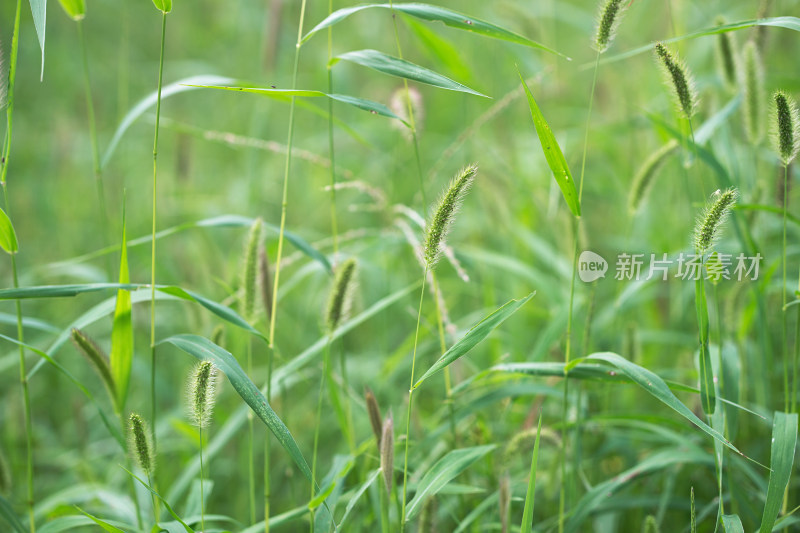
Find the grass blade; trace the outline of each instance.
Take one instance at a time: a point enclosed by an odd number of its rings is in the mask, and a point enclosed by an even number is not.
[[[744,533],[744,529],[741,521],[738,515],[722,515],[722,521],[725,533]]]
[[[161,501],[171,516],[181,524],[186,532],[187,533],[195,533],[193,529],[185,523],[177,513],[173,509],[167,501],[147,483],[127,469],[123,467],[120,467],[134,479],[137,481],[153,495]]]
[[[111,370],[117,393],[116,403],[118,412],[123,413],[127,397],[133,358],[133,336],[131,295],[129,291],[120,289],[117,293],[111,336],[111,345],[110,360]],[[125,213],[123,208],[123,223],[119,283],[124,285],[130,283],[130,279],[127,254]]]
[[[303,38],[304,43],[316,33],[321,30],[334,25],[355,13],[366,9],[375,8],[390,9],[430,22],[441,22],[451,27],[489,37],[543,50],[570,59],[562,54],[542,44],[491,23],[454,11],[437,6],[421,3],[400,3],[384,4],[369,4],[341,9],[331,14],[306,34]]]
[[[452,480],[472,464],[496,448],[495,444],[459,449],[451,451],[440,459],[427,471],[418,484],[416,494],[409,504],[406,513],[405,520],[408,521],[415,517],[421,510],[426,498],[434,495]]]
[[[561,150],[550,127],[546,121],[523,77],[518,71],[519,76],[526,94],[532,117],[542,149],[548,164],[569,208],[575,217],[580,217],[581,213],[580,203],[572,175]]]
[[[124,531],[90,514],[79,507],[75,506],[77,510],[103,529],[105,531],[112,533],[125,533]]]
[[[769,480],[765,505],[759,533],[768,533],[772,530],[781,507],[786,489],[789,482],[792,471],[798,432],[798,417],[796,413],[790,414],[779,412],[775,412],[773,424],[770,464],[771,470]]]
[[[14,227],[6,213],[0,207],[0,247],[8,253],[11,254],[18,252],[18,245]]]
[[[414,389],[418,388],[425,380],[442,370],[467,353],[485,338],[508,318],[516,312],[536,294],[534,292],[525,297],[517,300],[511,300],[472,327],[463,338],[456,343],[442,355],[414,385]]]
[[[0,496],[0,516],[18,533],[27,533],[27,531],[15,513],[10,503],[2,496]]]
[[[273,410],[264,396],[247,375],[236,360],[231,354],[205,338],[194,335],[176,335],[160,341],[159,344],[169,343],[200,360],[211,360],[228,378],[232,386],[253,411],[269,428],[307,479],[312,482],[311,471],[294,439],[288,429]]]
[[[41,51],[41,68],[40,79],[44,78],[43,77],[45,58],[45,45],[46,23],[46,10],[47,0],[30,0],[30,6],[38,39]]]
[[[535,494],[536,476],[540,438],[542,426],[542,414],[540,410],[537,433],[535,439],[528,483],[523,513],[523,517],[521,527],[521,533],[531,533],[532,527]]]
[[[489,97],[438,73],[405,60],[385,54],[376,50],[364,49],[341,54],[332,60],[333,64],[341,60],[352,62],[392,76],[415,81],[448,90],[467,93],[487,98]]]

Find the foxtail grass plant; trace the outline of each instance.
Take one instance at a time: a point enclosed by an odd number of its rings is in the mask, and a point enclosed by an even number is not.
[[[212,362],[205,360],[196,365],[190,376],[187,389],[189,412],[192,423],[197,427],[199,432],[200,462],[200,499],[201,527],[202,531],[206,532],[204,519],[205,515],[204,482],[205,474],[203,456],[204,447],[203,440],[203,429],[208,427],[210,423],[216,398],[217,369]]]
[[[736,42],[734,34],[727,32],[722,32],[717,35],[716,48],[716,55],[720,78],[727,89],[734,91],[736,90],[740,77],[738,55],[736,49]],[[726,21],[724,17],[719,17],[716,20],[716,26],[726,25]]]
[[[3,192],[4,209],[7,216],[11,217],[9,196],[7,184],[7,175],[11,157],[11,151],[13,116],[15,97],[15,85],[19,44],[20,21],[22,8],[22,0],[17,0],[16,4],[10,54],[7,75],[0,75],[0,81],[4,82],[0,99],[6,112],[6,130],[4,140],[0,154],[0,186]],[[24,413],[25,440],[26,502],[29,532],[34,533],[36,529],[34,511],[34,470],[32,424],[31,406],[25,357],[22,307],[20,300],[15,300],[15,307],[17,338],[20,343],[18,347],[19,359],[19,375],[22,392]],[[12,282],[14,288],[19,288],[19,275],[15,250],[10,254]]]
[[[704,271],[708,255],[712,252],[715,243],[738,198],[738,191],[732,188],[722,192],[718,191],[714,193],[696,224],[693,237],[695,253],[701,261],[700,270],[695,280],[695,300],[699,331],[700,348],[699,357],[701,399],[704,413],[709,417],[714,413],[716,405],[715,384],[709,349],[709,319],[705,287]]]
[[[420,296],[412,357],[406,425],[401,513],[401,533],[405,530],[406,522],[405,518],[406,514],[408,467],[409,447],[416,357],[419,338],[419,332],[426,280],[429,272],[434,270],[443,252],[447,235],[454,221],[455,216],[467,193],[473,184],[477,171],[477,166],[473,164],[461,170],[452,181],[440,199],[435,210],[425,225],[425,234],[422,246],[422,255],[425,265]]]
[[[590,125],[601,55],[608,50],[612,44],[627,5],[621,0],[606,0],[601,6],[596,26],[593,47],[596,51],[589,102],[584,131],[584,139],[578,190],[578,205],[581,205],[583,187],[588,149]],[[573,248],[572,273],[570,283],[570,291],[565,344],[565,366],[563,390],[562,420],[565,429],[562,440],[561,461],[561,474],[562,478],[559,499],[559,510],[558,527],[559,533],[563,532],[564,526],[566,499],[566,448],[567,444],[566,427],[568,388],[567,369],[571,358],[572,330],[574,307],[575,283],[577,275],[580,223],[580,217],[573,217],[572,222]]]
[[[796,156],[800,147],[800,118],[796,102],[789,94],[782,91],[777,91],[773,94],[775,131],[773,136],[775,148],[784,167],[783,186],[782,237],[782,283],[781,287],[782,301],[783,356],[784,366],[784,410],[789,413],[790,403],[789,374],[788,367],[788,338],[786,324],[787,286],[787,225],[789,166]],[[796,397],[796,391],[791,395]]]
[[[764,82],[765,77],[763,63],[759,50],[754,41],[748,41],[743,50],[743,66],[741,78],[741,82],[744,92],[744,96],[742,104],[742,110],[747,140],[754,146],[759,146],[764,136],[765,113],[764,108],[765,95]]]
[[[155,295],[156,279],[155,275],[156,259],[157,197],[158,199],[157,176],[158,146],[163,75],[167,14],[172,10],[172,0],[153,0],[155,7],[162,13],[161,34],[157,91],[156,113],[154,134],[153,153],[152,207],[151,259],[151,277],[150,323],[151,365],[151,422],[155,431],[157,418],[156,395],[156,352],[155,329],[156,318],[155,303]],[[157,447],[157,438],[154,430],[153,435],[153,447]]]
[[[132,413],[129,417],[129,431],[130,439],[129,448],[135,462],[145,474],[149,484],[152,488],[152,479],[155,469],[155,449],[152,441],[153,437],[149,429],[148,425],[140,415],[136,413]],[[158,508],[155,495],[151,493],[151,499],[155,522],[158,523],[159,518]]]
[[[272,295],[272,303],[269,307],[270,318],[269,331],[269,346],[267,366],[267,401],[271,401],[272,383],[272,369],[275,352],[275,342],[276,320],[278,312],[277,305],[286,221],[286,214],[288,206],[288,188],[291,169],[296,101],[293,95],[290,101],[290,107],[288,123],[287,144],[282,192],[281,213],[277,252],[275,260],[275,271]],[[270,467],[271,439],[267,434],[264,447],[264,497],[265,533],[269,533],[270,527],[270,492],[271,488]],[[291,88],[296,89],[303,28],[306,9],[306,0],[301,0]],[[315,483],[312,475],[311,488],[313,493]]]
[[[106,389],[115,411],[119,415],[121,410],[120,409],[116,387],[112,374],[108,355],[84,332],[74,327],[71,331],[71,339],[75,347],[84,357],[101,379]]]
[[[383,487],[379,487],[380,497],[381,516],[382,530],[387,533],[391,530],[389,507],[391,496],[394,490],[394,427],[392,414],[391,411],[383,423],[380,433],[380,437],[378,441],[381,474],[382,474]],[[404,522],[404,517],[400,516],[401,523]]]

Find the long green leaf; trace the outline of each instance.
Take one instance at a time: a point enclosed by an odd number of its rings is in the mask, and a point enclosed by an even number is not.
[[[45,47],[46,25],[46,14],[47,0],[30,0],[30,6],[39,43],[41,51],[41,68],[40,79],[44,78],[43,77],[45,58]]]
[[[126,290],[118,290],[114,314],[111,337],[110,366],[117,392],[116,404],[118,412],[124,413],[125,405],[127,399],[133,356],[133,338],[131,293]],[[125,213],[123,208],[123,224],[121,250],[119,284],[130,284],[129,270],[127,256],[126,228]]]
[[[521,527],[521,533],[531,533],[532,528],[535,493],[536,477],[539,447],[542,425],[542,414],[540,410],[537,432],[535,439],[527,489],[523,513],[523,517]]]
[[[437,6],[421,3],[383,3],[381,4],[369,4],[341,9],[331,14],[307,33],[301,42],[305,42],[320,30],[334,25],[356,12],[372,8],[391,9],[430,22],[442,22],[447,26],[489,37],[507,41],[542,50],[567,58],[564,55],[542,44],[493,24],[471,16]]]
[[[578,218],[581,214],[581,209],[577,191],[570,169],[550,127],[546,121],[522,75],[518,72],[521,81],[527,97],[532,117],[539,140],[547,162],[570,210]]]
[[[247,375],[236,360],[231,354],[207,339],[194,335],[176,335],[163,340],[158,344],[169,343],[200,360],[210,360],[226,375],[232,386],[253,411],[268,427],[307,479],[313,482],[311,471],[294,439],[288,429],[273,410],[265,397]]]
[[[800,18],[788,16],[749,20],[720,25],[703,29],[680,36],[658,41],[666,44],[733,31],[750,28],[756,26],[765,26],[780,27],[796,31],[800,31]],[[653,43],[603,59],[603,63],[613,62],[621,60],[651,51],[655,47]]]
[[[116,130],[103,156],[101,163],[101,169],[107,165],[124,134],[137,119],[157,103],[159,96],[158,91],[154,91],[138,102],[123,118]],[[192,90],[199,85],[221,85],[235,83],[235,79],[211,75],[200,75],[182,79],[161,88],[161,99],[163,100],[173,95]]]
[[[486,445],[474,447],[458,449],[451,451],[436,462],[424,475],[417,486],[416,494],[409,504],[406,513],[405,520],[408,521],[415,517],[421,510],[424,503],[427,498],[436,494],[447,484],[472,464],[496,448],[496,445]]]
[[[773,423],[770,464],[771,470],[769,478],[766,500],[759,533],[769,533],[772,529],[783,502],[784,495],[791,476],[797,440],[798,424],[798,417],[796,413],[789,414],[781,412],[775,412]]]
[[[722,515],[722,521],[725,533],[744,533],[743,525],[738,515]]]
[[[0,248],[10,254],[16,253],[18,250],[18,245],[15,230],[11,221],[5,212],[0,207]]]
[[[154,496],[163,503],[165,507],[171,516],[180,523],[186,533],[195,533],[193,529],[177,514],[166,500],[146,482],[124,467],[120,467],[134,479],[137,481]]]
[[[408,126],[408,123],[394,113],[386,106],[379,103],[364,99],[347,95],[335,94],[330,94],[315,90],[286,89],[246,86],[198,85],[191,85],[196,88],[214,89],[241,92],[254,93],[267,97],[287,101],[292,97],[326,97],[330,99],[351,105],[359,109],[375,114],[399,120]]]
[[[473,326],[462,339],[457,342],[440,357],[414,385],[414,390],[428,378],[442,370],[467,353],[491,333],[496,328],[517,311],[534,296],[535,291],[525,297],[517,300],[511,300]]]
[[[699,340],[700,344],[699,353],[699,364],[701,401],[704,413],[711,416],[714,413],[716,404],[715,384],[709,348],[709,321],[705,290],[705,281],[702,275],[695,281],[695,302],[699,331]]]
[[[105,531],[111,533],[125,533],[124,530],[120,529],[113,525],[101,519],[94,516],[75,505],[75,509],[76,509],[83,514],[93,522],[99,526]]]
[[[355,63],[392,76],[411,80],[448,90],[463,92],[487,98],[489,97],[438,73],[405,60],[385,54],[376,50],[364,49],[341,54],[332,60],[333,63],[343,60]]]

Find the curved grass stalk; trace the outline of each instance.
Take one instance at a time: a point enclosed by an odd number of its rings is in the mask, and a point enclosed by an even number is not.
[[[18,299],[15,304],[17,328],[17,336],[20,343],[19,348],[19,370],[20,382],[23,394],[25,435],[26,443],[26,505],[28,512],[29,529],[31,533],[35,533],[34,504],[33,455],[31,405],[25,359],[25,351],[21,343],[24,343],[24,336],[21,303]],[[3,197],[6,214],[10,217],[9,206],[9,198],[6,178],[9,163],[13,122],[14,92],[18,53],[21,10],[21,0],[17,0],[14,23],[8,80],[6,113],[7,125],[0,163],[0,185],[3,191]],[[12,269],[12,280],[14,289],[19,287],[19,279],[16,256],[13,252],[10,256]]]
[[[287,140],[287,149],[283,185],[280,225],[277,254],[275,262],[275,272],[270,313],[267,388],[267,402],[271,397],[272,370],[275,348],[275,330],[278,311],[277,305],[285,229],[286,215],[288,204],[288,186],[291,167],[294,126],[295,102],[294,95],[291,99]],[[265,533],[269,533],[270,487],[270,438],[268,434],[265,443],[264,477],[265,487],[264,505],[265,511]],[[296,90],[300,51],[302,43],[302,33],[306,7],[306,0],[302,0],[301,4],[292,78],[292,88]],[[313,491],[314,482],[313,477],[311,483]]]

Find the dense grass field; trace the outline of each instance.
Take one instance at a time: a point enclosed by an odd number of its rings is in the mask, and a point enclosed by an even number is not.
[[[172,532],[350,531],[357,532],[800,532],[800,478],[796,465],[800,371],[800,201],[793,162],[800,145],[799,4],[796,0],[440,0],[434,4],[291,0],[94,0],[5,0],[0,6],[0,109],[5,117],[0,157],[0,530],[19,533],[75,531]]]

